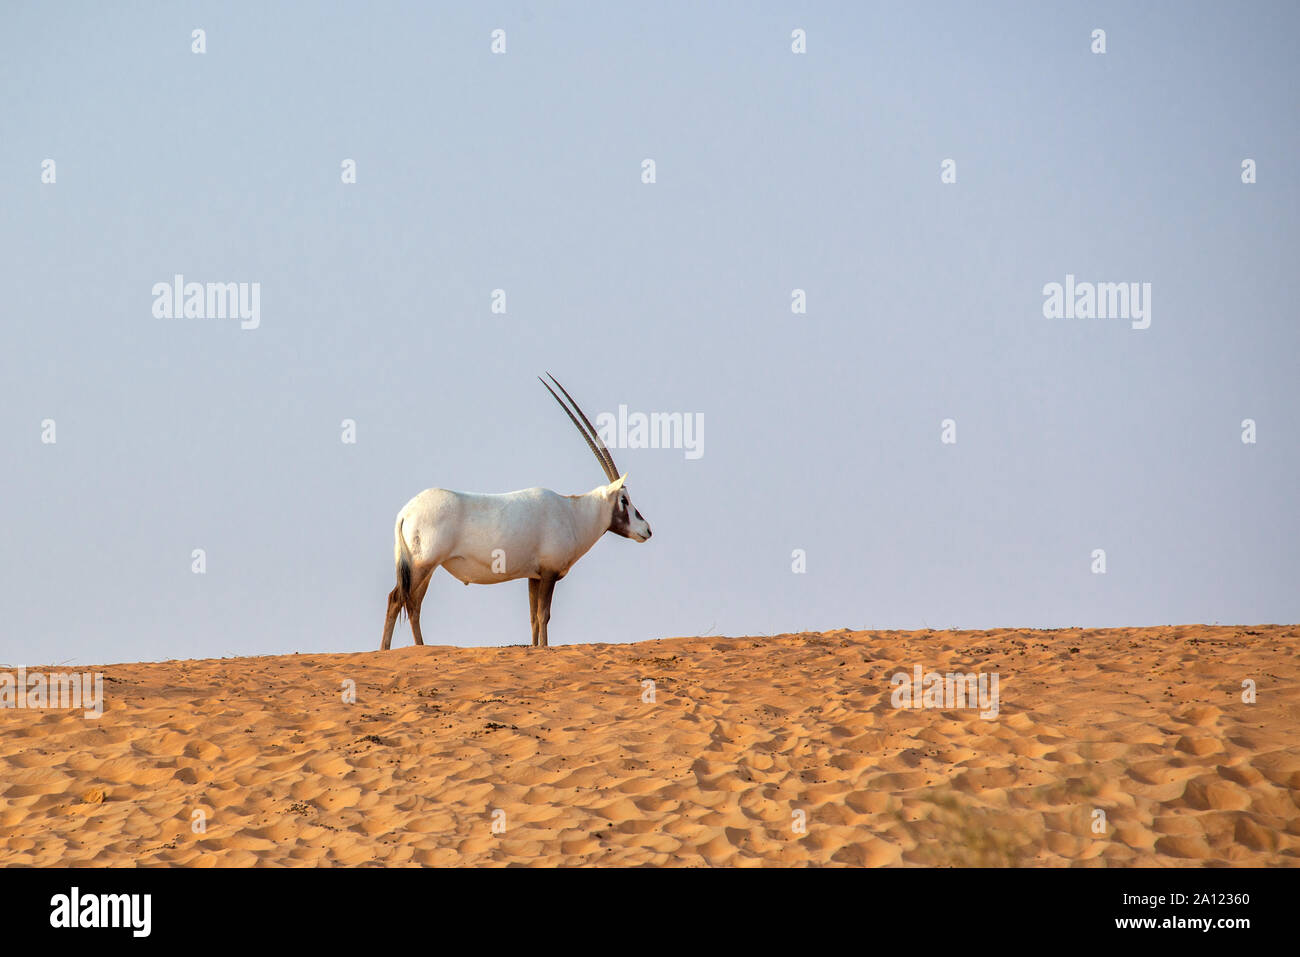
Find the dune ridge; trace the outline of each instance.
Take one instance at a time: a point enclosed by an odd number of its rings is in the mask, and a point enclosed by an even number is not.
[[[1148,628],[960,631],[840,631],[759,637],[666,639],[632,644],[500,648],[405,647],[385,653],[313,654],[103,666],[106,709],[98,720],[67,711],[0,710],[0,865],[574,865],[1295,866],[1300,860],[1300,626],[1186,626]],[[922,669],[999,674],[999,715],[990,722],[967,708],[894,708],[890,677]],[[1241,701],[1246,678],[1259,686],[1256,704]],[[347,681],[355,682],[356,703],[343,701]]]

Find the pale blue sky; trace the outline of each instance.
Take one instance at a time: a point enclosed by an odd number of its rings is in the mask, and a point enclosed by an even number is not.
[[[553,371],[592,415],[618,408],[704,415],[703,458],[672,450],[614,450],[655,537],[643,546],[607,535],[555,591],[552,644],[819,629],[1288,622],[1300,620],[1297,265],[1297,7],[1293,4],[537,4],[7,4],[0,18],[0,285],[3,289],[0,663],[80,663],[377,648],[392,571],[393,517],[421,489],[585,491],[603,480],[594,460],[534,376]],[[526,585],[465,587],[439,572],[423,611],[431,644],[494,645],[528,642]],[[153,318],[151,287],[179,272],[196,281],[261,282],[261,326]],[[1042,286],[1065,278],[1152,283],[1153,324],[1042,318]],[[508,54],[489,53],[492,29],[507,30]],[[790,313],[791,289],[807,290],[808,314]],[[794,27],[808,31],[808,54],[790,53]],[[506,289],[508,314],[489,312],[492,289]],[[940,162],[956,159],[958,183],[940,184]],[[358,183],[340,183],[342,159],[358,161]],[[1090,573],[1092,549],[1106,549],[1108,574]],[[1239,441],[1245,417],[1258,421],[1258,444]],[[946,417],[957,420],[957,445],[938,441]],[[192,549],[207,550],[207,574],[191,574]],[[342,419],[357,420],[357,444],[340,442]],[[207,30],[207,54],[190,52],[193,28]],[[1257,160],[1258,183],[1240,182],[1244,157]],[[1096,27],[1107,30],[1107,54],[1088,50]],[[807,574],[790,572],[794,548],[807,550]],[[57,445],[40,442],[45,418],[57,421]],[[657,183],[639,181],[645,157],[657,161]],[[57,161],[57,184],[40,183],[45,158]]]

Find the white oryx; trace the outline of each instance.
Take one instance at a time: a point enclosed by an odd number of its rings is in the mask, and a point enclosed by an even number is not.
[[[548,489],[534,488],[502,494],[477,494],[429,488],[410,500],[397,515],[395,530],[395,557],[397,584],[390,594],[380,650],[389,649],[396,621],[403,608],[407,611],[416,645],[423,645],[419,621],[421,605],[433,573],[440,565],[462,583],[491,584],[527,577],[533,646],[548,646],[547,628],[554,586],[607,530],[642,543],[651,537],[651,528],[634,506],[610,453],[589,420],[560,383],[551,377],[574,411],[542,380],[583,436],[610,482],[581,495],[561,495]]]

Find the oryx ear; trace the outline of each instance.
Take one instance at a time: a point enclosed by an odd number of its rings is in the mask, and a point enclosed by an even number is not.
[[[608,487],[610,491],[617,491],[622,488],[628,477],[627,473],[623,473],[618,479],[611,483],[610,483]]]

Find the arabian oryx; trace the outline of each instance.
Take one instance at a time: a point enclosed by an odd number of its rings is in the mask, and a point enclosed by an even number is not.
[[[388,650],[398,615],[405,608],[417,646],[423,644],[419,621],[421,605],[435,569],[441,566],[463,583],[489,584],[528,578],[532,646],[548,647],[547,629],[554,586],[606,531],[643,543],[651,537],[651,528],[631,502],[624,476],[618,473],[610,453],[586,415],[558,381],[550,377],[572,406],[572,411],[543,379],[542,383],[564,409],[599,462],[609,482],[581,495],[562,495],[547,489],[534,488],[502,494],[477,494],[429,488],[410,500],[397,515],[395,530],[395,557],[397,584],[390,594],[380,650]]]

